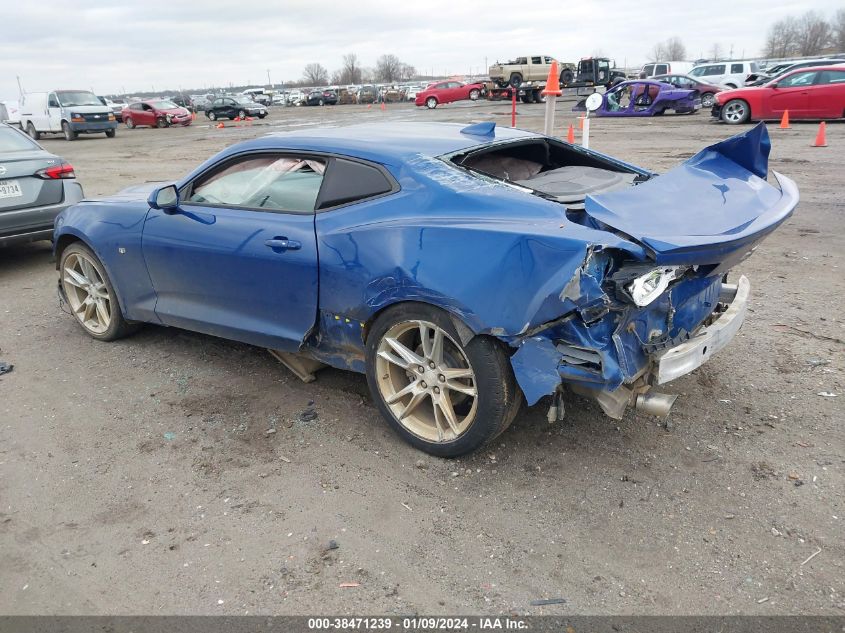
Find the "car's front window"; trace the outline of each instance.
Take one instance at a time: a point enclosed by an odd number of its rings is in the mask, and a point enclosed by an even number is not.
[[[97,96],[90,92],[84,91],[57,91],[56,94],[59,102],[63,107],[84,106],[98,106],[102,105]]]
[[[161,101],[152,102],[151,105],[155,108],[161,110],[175,109],[179,107],[171,101],[165,101],[163,100]]]
[[[817,72],[815,71],[807,71],[803,72],[798,72],[788,76],[777,82],[778,87],[786,87],[807,86],[812,84]]]
[[[325,163],[319,160],[274,156],[261,156],[236,162],[202,179],[194,185],[188,203],[216,205],[295,212],[313,212],[325,169]]]

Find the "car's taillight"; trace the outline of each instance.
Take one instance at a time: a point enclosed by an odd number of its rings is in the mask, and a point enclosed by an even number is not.
[[[68,163],[63,163],[58,165],[42,169],[35,172],[35,176],[44,179],[64,179],[75,178],[75,173],[73,167]]]

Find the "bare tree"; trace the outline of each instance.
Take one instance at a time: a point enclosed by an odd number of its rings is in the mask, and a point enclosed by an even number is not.
[[[833,19],[833,43],[836,49],[836,52],[845,52],[845,8],[838,10]]]
[[[713,43],[711,50],[711,57],[712,61],[718,61],[722,56],[722,49],[720,43]]]
[[[666,53],[665,48],[662,42],[654,45],[649,54],[649,61],[657,62],[658,61],[662,61],[666,59]]]
[[[664,44],[667,60],[676,61],[684,60],[687,55],[686,47],[678,36],[674,36],[666,40]]]
[[[386,54],[380,56],[377,60],[375,73],[378,80],[389,83],[398,80],[400,76],[402,62],[394,54]]]
[[[315,86],[327,85],[328,81],[328,72],[325,67],[318,63],[308,63],[303,70],[303,80],[310,85]]]
[[[832,33],[831,26],[822,15],[814,11],[809,11],[800,18],[799,23],[797,47],[799,55],[804,56],[818,55],[827,47],[830,42]]]
[[[407,81],[415,77],[417,73],[415,67],[405,63],[401,63],[399,71],[399,81]]]
[[[341,79],[339,83],[352,84],[359,84],[362,80],[362,70],[357,55],[354,53],[348,53],[343,56],[343,66],[341,70]]]

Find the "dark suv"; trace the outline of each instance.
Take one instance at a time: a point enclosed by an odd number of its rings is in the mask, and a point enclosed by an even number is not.
[[[307,95],[305,103],[310,106],[317,105],[321,106],[326,105],[336,105],[338,102],[338,97],[336,92],[332,90],[314,90]]]

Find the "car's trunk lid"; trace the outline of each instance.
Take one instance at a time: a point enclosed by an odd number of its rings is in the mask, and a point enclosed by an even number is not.
[[[58,166],[61,161],[53,157],[49,157],[40,151],[20,151],[0,154],[0,213],[29,207],[56,204],[62,201],[63,191],[61,180],[45,180],[34,175],[38,170]]]
[[[750,130],[704,149],[681,165],[664,174],[629,189],[586,197],[585,212],[592,220],[635,239],[652,250],[656,263],[733,264],[745,258],[762,239],[790,215],[798,202],[798,192],[793,181],[775,173],[781,188],[776,188],[765,181],[770,143],[765,125],[761,124]]]

